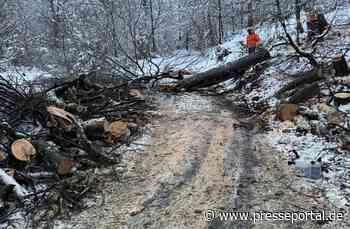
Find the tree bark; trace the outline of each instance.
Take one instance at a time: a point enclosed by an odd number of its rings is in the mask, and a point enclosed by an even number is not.
[[[297,104],[302,102],[312,97],[320,94],[320,88],[317,82],[314,82],[314,83],[306,85],[305,87],[299,90],[293,95],[289,98],[288,102],[293,104]]]
[[[304,32],[303,27],[301,21],[301,4],[300,0],[295,0],[295,13],[297,24],[296,28],[297,36],[297,44],[300,45],[300,34]]]
[[[219,44],[222,44],[223,43],[224,33],[222,13],[222,4],[221,0],[218,0],[218,8],[219,14],[218,18],[219,36]]]
[[[350,103],[350,93],[344,92],[340,93],[336,93],[334,96],[334,101],[336,105],[345,105],[349,103]]]
[[[338,56],[333,60],[333,66],[335,70],[336,74],[336,76],[344,76],[348,74],[349,74],[349,68],[345,58],[343,54],[342,54]]]
[[[309,84],[314,82],[319,81],[323,79],[319,70],[320,69],[314,69],[309,71],[300,73],[299,74],[294,76],[295,80],[289,83],[285,86],[280,89],[276,94],[276,96],[280,98],[283,94],[300,86],[305,84]]]
[[[197,74],[190,78],[184,80],[180,82],[176,87],[178,89],[190,90],[200,88],[211,86],[227,80],[234,77],[238,77],[243,75],[249,68],[263,61],[270,59],[271,57],[268,51],[264,49],[259,49],[255,55],[246,56],[235,61],[213,69]]]
[[[151,31],[152,47],[152,52],[156,52],[156,48],[155,33],[155,25],[153,11],[153,1],[151,0],[149,1],[150,7],[149,5],[150,9],[150,13],[151,27]]]

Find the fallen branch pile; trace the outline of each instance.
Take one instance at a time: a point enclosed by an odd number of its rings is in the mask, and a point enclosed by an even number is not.
[[[34,215],[43,214],[54,205],[59,204],[59,209],[56,215],[66,207],[73,209],[82,209],[82,204],[79,202],[92,187],[93,181],[86,182],[87,177],[81,171],[91,168],[108,166],[118,163],[120,154],[114,154],[113,149],[128,143],[146,121],[145,110],[149,108],[146,104],[141,89],[132,88],[128,82],[117,81],[110,83],[100,83],[92,82],[88,76],[83,75],[75,79],[64,82],[60,81],[40,89],[32,82],[15,82],[0,76],[0,115],[1,119],[0,128],[0,209],[4,210],[0,216],[0,225],[4,223],[8,225],[11,219],[10,215],[21,209],[28,215]]]

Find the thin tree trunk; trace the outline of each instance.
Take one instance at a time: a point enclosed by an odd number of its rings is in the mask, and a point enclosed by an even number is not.
[[[301,21],[301,4],[300,0],[295,0],[295,12],[297,24],[296,28],[297,36],[297,44],[300,45],[300,34],[304,32],[303,29]]]
[[[245,27],[244,26],[244,5],[242,1],[240,4],[240,20],[241,28]]]
[[[235,31],[235,10],[234,6],[235,8],[234,1],[231,2],[232,11],[231,14],[232,12],[231,20],[232,26],[231,24],[232,28],[232,33],[236,32]]]
[[[219,32],[219,44],[222,44],[223,42],[224,33],[223,29],[223,25],[222,10],[222,4],[221,0],[218,0],[218,9],[219,13],[218,16]]]
[[[208,9],[208,19],[209,35],[209,46],[211,47],[216,45],[216,42],[214,28],[212,22],[212,18],[210,13],[210,9]]]
[[[190,45],[190,36],[188,31],[186,31],[185,37],[186,35],[185,42],[185,47],[188,52]]]
[[[150,11],[151,27],[151,31],[152,47],[152,51],[155,52],[156,50],[155,32],[154,16],[153,15],[153,0],[150,0]]]
[[[248,19],[248,27],[253,26],[255,25],[254,12],[254,6],[255,8],[254,4],[255,4],[254,0],[250,0],[250,2],[248,4],[248,10],[249,14]]]
[[[113,56],[115,56],[116,57],[118,53],[117,50],[117,37],[115,21],[114,13],[115,9],[114,1],[112,1],[111,4],[110,14],[110,18],[111,22],[110,21],[112,28],[112,44]]]

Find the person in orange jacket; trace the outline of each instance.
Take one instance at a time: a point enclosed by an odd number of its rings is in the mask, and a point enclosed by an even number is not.
[[[248,28],[248,34],[246,38],[246,44],[245,44],[248,49],[249,56],[251,54],[255,54],[256,48],[261,44],[261,40],[260,38],[255,32],[253,28]]]

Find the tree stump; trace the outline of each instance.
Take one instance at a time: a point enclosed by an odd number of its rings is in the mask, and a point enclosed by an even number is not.
[[[11,146],[11,150],[13,155],[17,160],[22,161],[30,161],[36,154],[36,150],[32,144],[32,143],[25,139],[18,139],[20,140],[16,140]]]
[[[307,14],[307,18],[308,40],[310,40],[315,36],[322,34],[327,28],[329,25],[328,20],[327,22],[326,18],[323,13],[312,11],[314,12],[310,12]]]
[[[349,74],[349,68],[344,55],[342,54],[338,54],[335,58],[332,63],[335,70],[336,77],[337,76],[344,76]]]
[[[295,104],[281,104],[278,109],[277,114],[277,119],[282,120],[280,121],[285,121],[289,120],[290,121],[294,119],[294,118],[298,113],[298,106]]]
[[[350,103],[350,93],[346,92],[341,92],[343,93],[336,93],[334,96],[334,101],[336,105],[345,105],[349,103]]]

